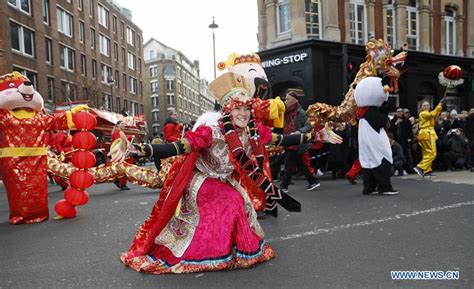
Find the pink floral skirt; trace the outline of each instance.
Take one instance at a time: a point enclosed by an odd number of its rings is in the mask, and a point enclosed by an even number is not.
[[[199,223],[195,230],[192,240],[184,253],[181,257],[177,257],[165,246],[155,244],[146,256],[140,256],[130,259],[126,259],[123,254],[120,260],[133,269],[141,272],[154,274],[173,273],[185,273],[205,271],[230,270],[237,268],[247,268],[270,259],[275,255],[273,250],[263,239],[256,235],[249,224],[245,208],[245,201],[238,191],[228,184],[212,178],[207,178],[198,190],[197,199],[197,205],[199,209]]]

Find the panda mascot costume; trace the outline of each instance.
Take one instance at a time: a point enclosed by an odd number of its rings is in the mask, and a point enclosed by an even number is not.
[[[377,192],[384,195],[395,195],[399,193],[392,186],[390,179],[391,175],[392,157],[392,152],[388,137],[386,133],[385,128],[388,122],[388,112],[386,108],[388,97],[388,92],[390,88],[382,83],[382,78],[376,77],[367,77],[360,81],[356,86],[354,95],[358,110],[357,115],[359,119],[358,142],[359,140],[359,157],[363,171],[363,194],[366,195]]]

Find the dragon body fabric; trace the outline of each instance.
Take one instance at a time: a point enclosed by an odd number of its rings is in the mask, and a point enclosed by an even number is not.
[[[349,89],[342,102],[338,107],[323,103],[316,103],[308,107],[307,111],[308,119],[315,128],[323,128],[324,124],[332,122],[339,123],[347,122],[355,118],[357,107],[354,97],[354,91],[357,84],[363,79],[370,76],[377,76],[388,77],[390,80],[390,92],[398,92],[398,79],[401,73],[395,66],[404,62],[408,53],[404,50],[396,55],[387,43],[380,39],[370,39],[365,47],[367,52],[366,61],[360,65],[360,69],[356,75],[354,81],[350,84]]]

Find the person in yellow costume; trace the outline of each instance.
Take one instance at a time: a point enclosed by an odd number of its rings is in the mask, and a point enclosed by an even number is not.
[[[284,121],[285,105],[278,95],[272,99],[271,86],[266,75],[261,63],[260,57],[256,53],[248,54],[244,54],[240,55],[236,53],[232,53],[227,60],[218,63],[217,68],[221,71],[225,69],[229,71],[243,76],[247,82],[251,85],[251,92],[254,98],[263,99],[252,106],[257,120],[270,127],[274,128],[274,131],[281,132]]]
[[[421,110],[419,114],[419,125],[418,142],[422,150],[422,159],[414,169],[416,173],[422,177],[428,176],[432,176],[432,163],[435,159],[437,154],[436,145],[436,141],[438,137],[434,129],[437,117],[441,112],[445,103],[445,98],[443,98],[435,108],[434,110],[430,111],[430,104],[428,101],[424,101],[421,106]]]

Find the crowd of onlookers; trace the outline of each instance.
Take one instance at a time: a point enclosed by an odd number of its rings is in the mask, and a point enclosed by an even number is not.
[[[438,138],[436,142],[437,153],[433,166],[434,171],[461,170],[469,169],[474,173],[474,107],[468,111],[464,110],[458,113],[454,110],[441,112],[435,123],[435,130]],[[386,129],[392,149],[393,157],[393,174],[399,176],[415,173],[414,168],[422,159],[421,149],[417,139],[418,133],[418,120],[407,108],[397,108]],[[335,125],[334,131],[343,138],[343,144],[325,144],[310,150],[314,166],[332,173],[333,178],[343,177],[357,158],[357,123]]]
[[[344,141],[340,144],[333,144],[317,142],[311,144],[288,148],[286,154],[276,159],[271,160],[273,178],[281,178],[283,184],[281,189],[286,190],[292,175],[296,170],[292,169],[285,169],[285,165],[295,167],[308,179],[308,188],[312,189],[317,186],[319,182],[314,176],[330,173],[334,179],[347,176],[346,174],[358,159],[358,124],[355,120],[349,123],[335,124],[333,129]],[[470,169],[474,173],[474,107],[469,112],[464,110],[458,113],[454,110],[441,112],[437,118],[435,125],[435,130],[438,138],[436,142],[437,153],[433,166],[433,170],[438,171]],[[399,107],[387,123],[386,131],[390,141],[393,155],[393,166],[392,171],[393,175],[400,176],[415,173],[414,169],[422,158],[422,151],[418,141],[418,117],[412,114],[409,109]],[[290,92],[283,99],[289,108],[285,116],[285,124],[283,133],[302,132],[307,132],[310,127],[306,120],[303,109],[299,106],[297,93]],[[172,141],[169,136],[179,138],[183,127],[179,125],[176,114],[172,112],[168,120],[164,136],[154,135],[153,143]],[[294,105],[301,114],[292,115]],[[290,100],[295,100],[293,104]]]

